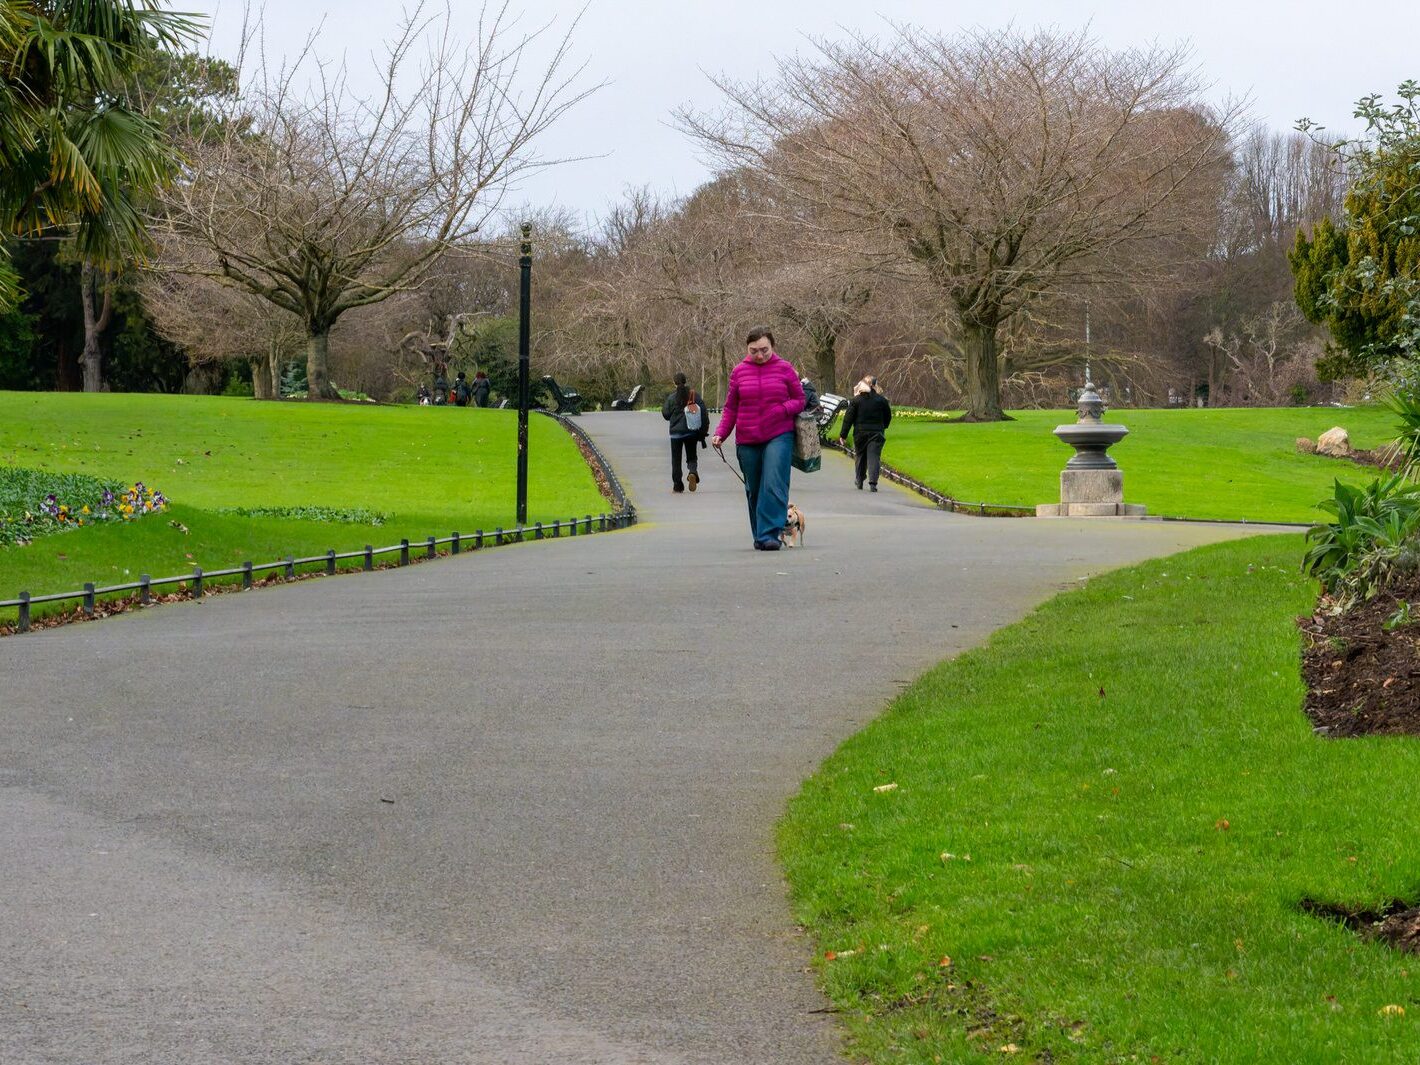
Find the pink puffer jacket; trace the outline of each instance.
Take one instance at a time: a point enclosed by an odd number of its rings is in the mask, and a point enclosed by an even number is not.
[[[795,416],[805,407],[805,395],[796,369],[786,360],[773,353],[767,362],[759,365],[747,358],[732,370],[722,416],[714,434],[723,439],[736,430],[738,443],[748,445],[764,443],[794,428]]]

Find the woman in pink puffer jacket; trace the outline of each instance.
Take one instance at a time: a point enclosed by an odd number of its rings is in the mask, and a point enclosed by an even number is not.
[[[796,368],[775,353],[772,333],[766,328],[756,328],[747,335],[747,356],[731,373],[723,413],[711,442],[718,450],[731,432],[736,432],[736,453],[745,481],[751,528],[755,550],[780,550],[780,535],[787,521],[788,494],[794,439],[795,416],[804,409],[805,396]]]

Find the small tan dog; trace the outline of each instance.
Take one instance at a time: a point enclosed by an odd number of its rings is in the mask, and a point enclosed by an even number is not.
[[[780,538],[786,548],[802,547],[806,524],[806,520],[801,510],[794,504],[790,502],[787,509],[787,521]]]

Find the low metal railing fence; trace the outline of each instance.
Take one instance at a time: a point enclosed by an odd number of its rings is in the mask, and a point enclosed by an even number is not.
[[[256,575],[279,570],[285,579],[295,579],[297,568],[323,564],[325,575],[334,575],[340,562],[359,559],[365,572],[374,570],[376,558],[398,553],[397,567],[409,565],[414,558],[435,559],[441,547],[448,546],[451,554],[531,540],[577,536],[625,528],[636,522],[634,507],[611,512],[525,526],[464,534],[456,531],[445,537],[430,536],[421,542],[402,539],[398,544],[383,546],[364,545],[363,549],[341,552],[330,549],[323,554],[305,557],[288,556],[278,560],[260,563],[245,561],[239,566],[209,571],[197,566],[187,573],[155,578],[143,573],[137,581],[101,586],[87,581],[81,590],[34,595],[22,590],[15,599],[0,600],[0,609],[18,610],[17,633],[30,631],[34,605],[81,600],[84,615],[94,617],[99,598],[137,592],[139,604],[150,605],[154,588],[187,584],[190,599],[201,600],[210,582],[239,577],[243,589],[252,588]]]
[[[1035,507],[983,502],[974,503],[956,499],[900,471],[886,463],[880,463],[880,476],[907,488],[931,501],[940,508],[956,513],[990,517],[1035,517]],[[851,457],[854,453],[852,448],[839,445],[835,439],[826,439],[823,446],[842,452]]]
[[[239,577],[243,589],[252,588],[256,575],[279,570],[285,579],[295,579],[297,567],[323,565],[325,574],[334,575],[340,562],[359,559],[365,572],[375,569],[375,558],[398,552],[398,566],[408,565],[413,558],[436,559],[440,547],[450,546],[450,554],[525,541],[583,535],[626,528],[637,522],[636,510],[610,463],[582,427],[567,417],[541,411],[561,423],[575,439],[616,508],[613,512],[512,528],[462,534],[455,530],[449,537],[428,537],[422,541],[401,540],[399,544],[380,547],[368,545],[359,550],[340,552],[331,549],[320,555],[285,558],[265,563],[243,562],[240,566],[210,571],[196,566],[188,573],[156,578],[143,573],[138,580],[100,587],[88,581],[81,590],[35,595],[22,590],[17,598],[0,600],[0,610],[17,609],[16,632],[30,631],[34,605],[80,600],[84,616],[95,616],[99,598],[137,593],[139,604],[150,605],[154,588],[187,584],[190,598],[200,601],[209,583]]]

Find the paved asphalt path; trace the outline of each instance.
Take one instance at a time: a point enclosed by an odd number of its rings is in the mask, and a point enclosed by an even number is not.
[[[219,597],[0,641],[0,1062],[76,1063],[411,1063],[823,1063],[837,1060],[839,1039],[805,968],[811,945],[795,930],[772,849],[773,826],[796,783],[915,676],[1089,573],[1237,534],[1235,530],[1168,523],[1016,521],[949,516],[886,484],[879,495],[853,491],[847,460],[828,455],[823,473],[796,478],[793,496],[809,517],[804,550],[753,553],[740,485],[708,451],[698,494],[671,495],[665,427],[656,415],[608,414],[583,418],[630,487],[646,522],[630,532],[505,548],[420,566]]]

